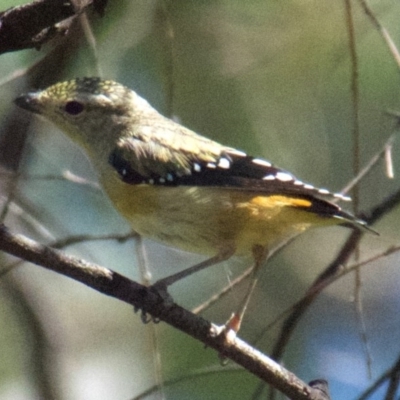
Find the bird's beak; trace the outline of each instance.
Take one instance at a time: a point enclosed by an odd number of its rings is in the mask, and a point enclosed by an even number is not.
[[[38,93],[32,92],[20,96],[15,99],[14,102],[16,105],[24,109],[34,113],[41,114],[41,110],[39,100]]]

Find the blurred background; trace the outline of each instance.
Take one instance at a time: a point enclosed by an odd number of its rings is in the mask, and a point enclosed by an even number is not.
[[[150,102],[157,110],[199,133],[272,162],[317,186],[339,191],[355,176],[354,165],[357,157],[362,168],[378,153],[395,130],[397,121],[385,112],[400,109],[400,70],[378,30],[357,1],[351,1],[358,69],[358,90],[359,144],[356,152],[354,134],[355,120],[349,23],[345,1],[313,0],[262,1],[214,0],[115,0],[108,3],[103,17],[90,11],[73,25],[66,36],[35,50],[2,54],[0,66],[0,156],[1,162],[0,193],[4,222],[14,230],[46,244],[78,235],[117,235],[129,233],[129,228],[96,185],[96,175],[82,152],[49,123],[29,116],[11,102],[20,93],[79,76],[101,75],[129,86]],[[217,353],[164,324],[143,324],[132,308],[62,276],[1,254],[0,309],[0,399],[231,399],[267,399],[268,389],[261,386],[257,378],[230,363],[222,368]],[[282,357],[284,365],[305,381],[323,377],[329,381],[332,399],[356,399],[394,363],[400,354],[400,286],[399,253],[383,257],[361,269],[362,286],[357,293],[355,275],[349,274],[330,285],[314,302],[295,329]],[[311,231],[301,236],[268,264],[250,304],[239,336],[269,355],[279,337],[282,320],[270,325],[299,299],[333,259],[352,231],[339,227]],[[245,260],[236,259],[187,278],[170,288],[176,302],[190,309],[209,299],[249,266]],[[89,240],[66,247],[65,251],[140,281],[134,240]],[[395,179],[388,179],[383,160],[359,183],[358,211],[368,211],[399,189],[400,145],[396,140],[392,149]],[[153,281],[198,262],[203,258],[145,241],[145,248]],[[399,243],[399,210],[395,208],[374,226],[381,236],[366,235],[360,244],[360,260],[372,257]],[[372,0],[367,4],[400,47],[400,4],[393,0]],[[202,315],[216,324],[224,323],[242,297],[247,285],[246,280],[206,310]],[[354,299],[362,296],[364,332]],[[1,11],[24,2],[0,0]],[[383,399],[387,384],[369,398]],[[355,204],[345,203],[350,212]]]

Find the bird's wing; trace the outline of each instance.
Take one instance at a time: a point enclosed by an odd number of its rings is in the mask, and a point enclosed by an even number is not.
[[[332,193],[325,189],[319,189],[309,184],[304,183],[288,172],[273,165],[265,160],[254,158],[234,149],[223,146],[197,135],[193,137],[190,130],[187,138],[183,136],[181,131],[173,138],[174,132],[170,131],[163,135],[156,136],[147,132],[146,136],[127,136],[120,139],[110,156],[109,161],[119,174],[122,180],[131,184],[148,184],[178,186],[211,186],[258,192],[293,196],[312,195],[322,199],[329,199],[338,198],[344,200],[349,199],[344,196]],[[154,132],[160,132],[159,126]]]
[[[244,153],[231,148],[223,147],[212,141],[215,147],[207,145],[192,152],[187,144],[177,143],[173,146],[153,139],[148,141],[130,137],[121,139],[110,155],[109,162],[116,170],[123,181],[129,184],[149,184],[159,186],[205,186],[248,191],[269,196],[284,196],[295,199],[304,199],[309,201],[304,209],[322,216],[342,219],[344,224],[353,225],[370,230],[363,221],[343,210],[331,200],[335,198],[349,200],[340,194],[332,193],[325,189],[318,189],[313,186],[302,182],[286,171],[272,165],[267,161],[249,156]]]

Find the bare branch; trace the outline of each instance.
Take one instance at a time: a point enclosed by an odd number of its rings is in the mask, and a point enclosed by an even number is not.
[[[328,400],[320,388],[313,388],[299,379],[293,374],[243,341],[238,338],[228,338],[224,335],[215,334],[219,329],[207,321],[172,302],[164,301],[161,296],[150,288],[139,284],[111,270],[65,254],[40,244],[21,235],[13,235],[6,226],[0,224],[0,249],[5,252],[56,272],[76,280],[102,293],[132,305],[138,310],[145,314],[150,314],[154,319],[163,321],[200,341],[208,347],[215,349],[222,357],[232,360],[282,392],[291,399],[300,400]]]
[[[70,18],[78,15],[84,11],[89,5],[93,5],[98,12],[104,12],[105,1],[91,0],[70,1],[62,0],[38,0],[22,6],[14,7],[0,13],[0,54],[8,52],[31,48],[40,48],[43,44],[56,36],[65,34],[69,27],[71,21],[66,21]]]

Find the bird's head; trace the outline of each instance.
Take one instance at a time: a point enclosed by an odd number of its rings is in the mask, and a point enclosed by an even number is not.
[[[103,141],[106,134],[113,138],[143,114],[152,110],[151,106],[143,99],[130,89],[114,81],[95,78],[79,78],[55,84],[43,90],[29,93],[19,96],[14,102],[19,106],[27,110],[41,115],[67,133],[72,139],[87,148],[88,143],[98,140],[100,131]]]

